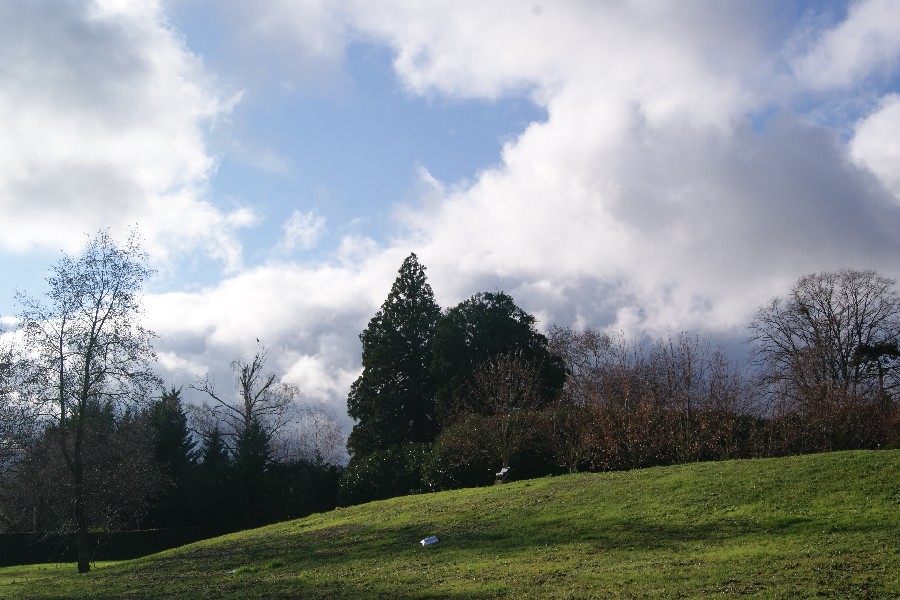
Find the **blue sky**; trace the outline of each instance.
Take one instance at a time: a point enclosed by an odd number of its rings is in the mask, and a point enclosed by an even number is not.
[[[544,119],[544,111],[523,97],[502,98],[494,101],[429,99],[406,94],[391,70],[391,57],[384,49],[360,43],[348,47],[342,73],[348,80],[338,89],[315,89],[306,94],[276,89],[269,97],[246,100],[253,110],[235,118],[233,134],[249,146],[266,149],[282,162],[271,170],[261,170],[258,165],[241,163],[241,157],[225,157],[213,181],[215,193],[264,201],[268,210],[262,229],[273,239],[280,235],[278,227],[296,209],[318,213],[339,229],[329,239],[336,239],[341,228],[353,227],[383,244],[391,230],[390,215],[393,203],[414,201],[420,168],[426,168],[437,179],[451,182],[473,177],[479,170],[498,162],[503,141],[513,138],[532,121]]]
[[[600,2],[275,0],[227,1],[11,0],[0,5],[0,317],[14,327],[14,289],[41,294],[43,273],[62,251],[77,252],[90,233],[107,226],[116,237],[137,224],[158,275],[147,285],[147,321],[159,334],[160,373],[179,386],[206,374],[228,386],[228,363],[255,351],[257,338],[271,348],[272,368],[312,400],[332,408],[346,431],[345,394],[359,372],[359,333],[384,299],[404,256],[417,251],[443,307],[479,291],[505,289],[545,327],[555,324],[653,336],[685,329],[737,344],[756,309],[805,273],[851,267],[900,276],[900,2],[894,0],[841,2],[723,1]]]

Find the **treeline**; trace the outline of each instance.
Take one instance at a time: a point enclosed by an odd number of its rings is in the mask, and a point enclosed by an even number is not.
[[[81,468],[82,502],[92,535],[125,530],[178,528],[198,530],[197,536],[208,536],[303,516],[335,507],[340,468],[318,457],[299,454],[276,456],[274,438],[258,425],[238,430],[231,440],[220,425],[199,433],[192,431],[180,389],[171,388],[138,409],[117,413],[111,404],[89,404],[85,414],[77,416],[83,421]],[[77,523],[73,522],[74,482],[60,445],[59,435],[72,436],[72,432],[61,432],[58,422],[38,423],[29,435],[20,435],[15,461],[6,461],[0,489],[0,516],[3,532],[42,533],[53,539],[63,539],[60,534],[77,533]],[[173,532],[173,539],[183,539],[184,533]]]
[[[79,571],[90,569],[93,533],[126,529],[192,527],[224,532],[292,518],[346,504],[404,494],[492,483],[502,468],[515,479],[584,470],[627,469],[692,461],[771,456],[852,448],[875,448],[900,443],[900,301],[893,281],[869,270],[822,273],[800,278],[788,295],[763,306],[749,326],[753,363],[738,364],[703,339],[684,333],[649,342],[631,341],[593,329],[550,328],[546,335],[538,331],[536,320],[503,292],[483,292],[442,311],[415,253],[405,259],[385,301],[361,334],[363,371],[350,390],[346,408],[356,423],[346,443],[350,463],[341,466],[343,438],[328,412],[302,401],[299,388],[282,383],[267,367],[268,351],[261,345],[253,357],[232,362],[233,386],[222,390],[206,377],[187,385],[205,401],[187,405],[181,387],[164,388],[152,370],[154,334],[141,326],[140,288],[151,273],[134,238],[119,247],[102,231],[79,258],[66,257],[53,267],[45,298],[18,297],[23,307],[15,345],[0,347],[0,532],[70,533],[77,539]]]
[[[89,571],[96,534],[127,529],[190,527],[220,533],[306,515],[336,506],[339,476],[340,433],[333,418],[319,406],[302,402],[297,388],[282,383],[266,369],[268,353],[262,346],[252,359],[233,361],[234,388],[219,391],[207,378],[189,385],[207,401],[189,406],[182,401],[182,388],[164,389],[153,371],[155,335],[141,325],[140,289],[151,272],[134,236],[119,247],[106,232],[99,232],[79,258],[65,257],[53,267],[45,298],[18,295],[23,308],[14,343],[0,347],[0,532],[32,532],[77,541],[79,572]]]
[[[353,385],[348,402],[350,415],[358,420],[348,444],[352,456],[341,480],[343,498],[360,501],[409,493],[491,483],[503,466],[516,478],[585,470],[627,469],[694,461],[771,456],[854,448],[875,448],[900,443],[900,412],[897,401],[900,372],[900,302],[893,281],[868,270],[806,275],[787,295],[760,309],[749,327],[753,363],[741,366],[705,341],[685,333],[646,343],[629,342],[592,329],[577,331],[553,326],[545,337],[536,330],[535,320],[503,293],[483,293],[441,313],[421,266],[413,253],[404,263],[387,299],[361,336],[363,373]]]

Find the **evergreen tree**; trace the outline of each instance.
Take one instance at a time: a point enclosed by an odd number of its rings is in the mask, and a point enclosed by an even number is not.
[[[377,450],[412,442],[431,442],[437,434],[434,406],[434,380],[432,372],[431,342],[440,312],[431,288],[426,279],[425,270],[414,253],[405,259],[387,298],[361,335],[363,374],[353,383],[348,399],[348,414],[358,421],[348,439],[348,448],[353,456],[365,455]]]
[[[181,389],[173,387],[169,390],[164,390],[159,398],[152,403],[147,413],[154,439],[154,457],[166,485],[165,491],[155,500],[148,522],[156,527],[189,525],[191,521],[189,496],[193,473],[196,463],[195,442],[187,424],[187,419],[181,399]]]
[[[169,390],[164,390],[159,399],[153,402],[149,410],[150,423],[155,435],[155,458],[157,462],[169,476],[176,480],[186,473],[195,463],[195,442],[187,424],[187,418],[181,398],[181,389],[173,387]]]
[[[272,454],[269,446],[270,436],[258,420],[252,419],[248,425],[238,435],[235,446],[235,457],[234,466],[236,474],[248,478],[258,478],[264,474],[272,460]]]
[[[200,467],[205,476],[224,476],[224,473],[230,468],[231,464],[227,447],[222,432],[217,428],[213,428],[204,437],[200,453]]]
[[[536,367],[539,373],[538,379],[540,403],[545,404],[554,400],[561,390],[565,379],[565,370],[562,359],[549,351],[547,338],[536,330],[536,319],[516,305],[512,297],[502,292],[492,293],[477,293],[446,312],[436,324],[433,346],[435,375],[441,381],[436,393],[437,409],[444,425],[451,420],[456,412],[464,410],[485,413],[484,407],[478,405],[477,394],[472,393],[471,386],[475,369],[499,356],[515,354],[523,361]]]
[[[235,459],[233,467],[233,500],[237,517],[236,522],[244,526],[258,526],[268,522],[271,512],[269,486],[271,482],[267,475],[268,468],[272,462],[272,456],[270,448],[270,437],[258,419],[251,419],[250,423],[238,434],[235,446]]]
[[[217,427],[211,429],[204,435],[200,453],[200,462],[198,466],[198,479],[195,505],[202,507],[197,522],[202,525],[224,531],[235,529],[233,506],[232,508],[233,495],[230,488],[231,461],[223,433]]]

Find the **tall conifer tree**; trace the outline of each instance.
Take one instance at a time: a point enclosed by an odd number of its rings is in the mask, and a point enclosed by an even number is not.
[[[170,390],[163,390],[161,396],[152,403],[148,411],[147,416],[154,440],[154,457],[165,484],[165,490],[153,501],[146,523],[156,527],[188,526],[191,520],[190,489],[196,465],[196,444],[190,431],[181,397],[181,389],[172,386]]]
[[[432,372],[431,342],[440,311],[425,275],[425,270],[414,253],[404,260],[398,275],[386,300],[361,334],[363,374],[353,383],[348,399],[348,414],[358,421],[348,439],[348,448],[354,456],[364,455],[376,450],[401,445],[408,442],[431,442],[437,433],[434,403],[434,380]]]

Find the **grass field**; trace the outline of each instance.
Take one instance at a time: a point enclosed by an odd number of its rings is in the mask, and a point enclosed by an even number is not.
[[[620,473],[586,474],[518,482],[507,485],[399,498],[336,511],[206,541],[137,560],[106,565],[80,577],[74,569],[43,566],[0,569],[0,598],[467,598],[471,597],[546,598],[637,598],[750,597],[773,598],[900,598],[900,450],[875,452],[848,452],[778,459],[703,463]],[[440,538],[437,544],[423,549],[417,542],[430,534]]]

